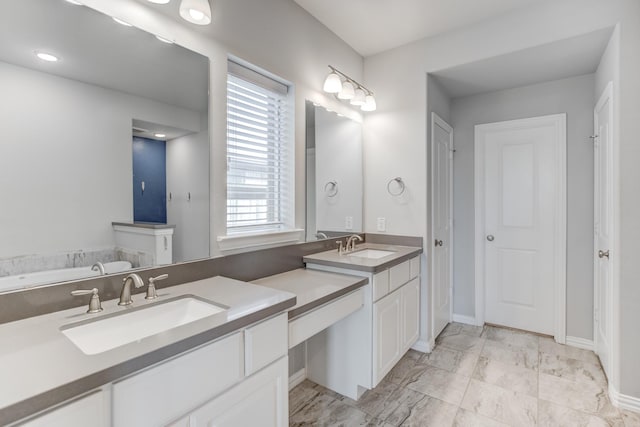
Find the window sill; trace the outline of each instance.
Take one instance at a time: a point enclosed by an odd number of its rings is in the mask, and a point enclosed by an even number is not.
[[[238,234],[222,236],[218,236],[217,240],[220,250],[224,252],[241,252],[246,249],[263,248],[277,246],[287,243],[300,242],[304,233],[304,229],[288,229],[280,231],[256,233]]]

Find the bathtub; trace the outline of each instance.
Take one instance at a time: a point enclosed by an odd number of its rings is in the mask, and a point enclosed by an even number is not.
[[[0,277],[0,292],[28,288],[39,285],[53,283],[76,280],[86,278],[96,277],[101,274],[97,271],[93,271],[89,265],[88,267],[69,268],[43,271],[10,276]],[[127,261],[116,261],[112,262],[104,263],[105,273],[109,274],[121,272],[128,270],[132,268],[132,264]]]

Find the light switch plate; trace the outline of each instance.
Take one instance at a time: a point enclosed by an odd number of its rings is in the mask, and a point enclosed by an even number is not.
[[[353,217],[351,216],[346,216],[345,219],[345,229],[348,230],[352,230],[353,228]]]
[[[377,231],[383,232],[386,231],[386,218],[382,217],[378,217],[380,218],[377,218]]]

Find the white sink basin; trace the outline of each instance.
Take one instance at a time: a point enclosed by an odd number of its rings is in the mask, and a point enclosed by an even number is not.
[[[193,297],[188,296],[170,301],[156,304],[81,324],[62,327],[62,333],[87,355],[97,354],[171,329],[224,311],[227,309]]]
[[[384,257],[396,253],[393,251],[382,250],[374,249],[364,249],[359,251],[346,254],[349,256],[354,257],[372,259],[379,259]]]

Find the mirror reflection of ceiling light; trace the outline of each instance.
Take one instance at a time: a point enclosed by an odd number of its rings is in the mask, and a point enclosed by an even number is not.
[[[174,44],[174,42],[173,41],[157,35],[155,37],[160,41],[164,43],[170,44]]]
[[[74,0],[64,0],[67,2],[74,5],[81,5],[83,4],[78,1]]]
[[[154,136],[158,138],[162,138],[166,137],[166,134],[159,133],[155,133]]]
[[[169,0],[148,0],[149,2],[157,4],[167,4],[171,1]]]
[[[119,24],[124,25],[122,26],[132,27],[132,25],[125,21],[116,17],[113,17],[112,19]]]
[[[51,62],[56,62],[60,60],[58,56],[45,52],[36,51],[35,54],[38,58],[44,61]]]
[[[179,9],[180,16],[187,21],[197,25],[207,25],[211,23],[211,8],[208,0],[182,0]]]
[[[366,112],[375,111],[377,107],[373,92],[340,71],[329,65],[331,72],[327,75],[323,87],[324,92],[335,94],[338,99],[347,100],[353,105],[360,107],[361,110]]]

